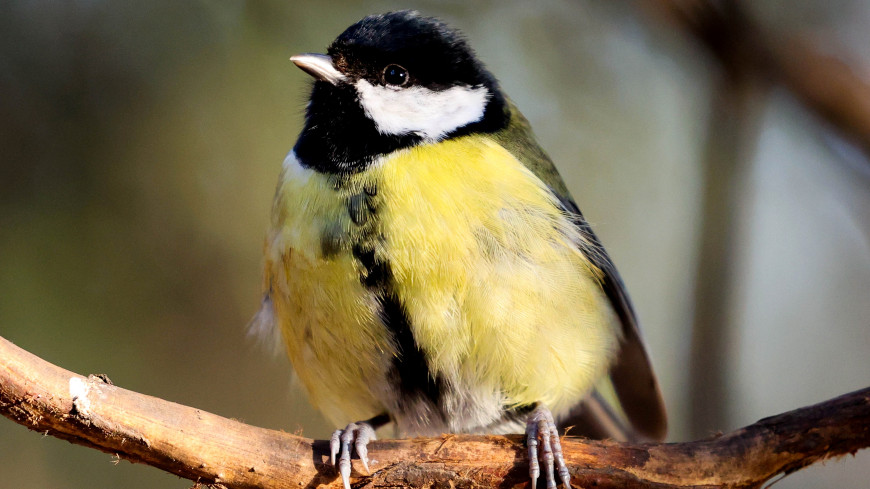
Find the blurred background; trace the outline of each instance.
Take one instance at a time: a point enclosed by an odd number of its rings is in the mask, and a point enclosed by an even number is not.
[[[333,428],[306,404],[283,357],[274,357],[246,337],[245,326],[259,304],[261,249],[280,164],[299,132],[310,79],[287,60],[291,54],[323,50],[344,28],[369,13],[414,7],[460,27],[530,121],[621,271],[635,303],[670,412],[672,442],[703,437],[870,385],[870,107],[867,103],[870,78],[870,1],[766,0],[761,2],[653,1],[544,1],[192,2],[16,1],[0,4],[0,335],[53,363],[82,374],[106,373],[116,385],[262,426],[324,439]],[[0,488],[191,487],[189,481],[49,437],[0,418]],[[868,487],[870,455],[867,451],[786,477],[777,488]]]

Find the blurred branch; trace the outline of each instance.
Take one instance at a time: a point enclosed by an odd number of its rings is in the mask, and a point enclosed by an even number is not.
[[[762,58],[767,57],[764,47],[759,51],[760,34],[752,27],[736,2],[714,2],[695,0],[654,1],[644,4],[657,8],[655,12],[687,31],[714,55],[722,69],[721,76],[714,79],[702,157],[703,177],[701,228],[699,234],[699,250],[694,281],[694,307],[688,394],[690,411],[688,423],[691,436],[700,436],[725,423],[730,352],[728,351],[735,261],[740,228],[739,222],[743,191],[752,151],[756,143],[763,104],[758,102],[765,96],[769,84],[766,76],[758,76]]]
[[[772,84],[781,84],[800,101],[870,155],[870,86],[853,73],[848,66],[835,58],[824,54],[800,38],[776,38],[750,17],[740,1],[684,0],[648,0],[640,4],[651,14],[686,33],[713,57],[721,69],[721,75],[712,89],[712,105],[704,150],[704,179],[701,239],[695,283],[690,379],[690,432],[696,436],[723,424],[725,415],[728,362],[728,338],[736,242],[739,238],[739,211],[744,203],[740,198],[749,160],[748,155],[758,136],[759,111],[764,107],[757,101]]]
[[[48,363],[0,337],[0,414],[33,430],[116,455],[129,461],[145,463],[200,483],[229,488],[292,488],[341,485],[327,459],[327,443],[257,427],[113,386],[104,376],[83,377]],[[699,486],[729,488],[759,487],[776,474],[792,472],[820,460],[853,452],[870,445],[870,387],[829,401],[767,419],[726,435],[694,442],[671,444],[633,444],[566,438],[562,446],[576,486],[682,488]],[[526,452],[520,436],[471,436],[443,435],[437,438],[375,441],[369,447],[375,473],[363,476],[357,463],[353,477],[356,487],[504,487],[527,484]]]
[[[761,112],[763,105],[757,102],[766,94],[765,87],[748,77],[731,76],[720,79],[714,86],[702,155],[703,170],[699,249],[694,280],[694,305],[688,390],[690,413],[688,422],[691,436],[702,436],[711,432],[711,427],[720,427],[727,421],[726,416],[728,375],[731,366],[729,361],[733,356],[729,348],[730,319],[732,319],[735,264],[739,258],[737,252],[740,240],[740,211],[745,204],[742,198],[750,167],[751,155],[758,138]]]
[[[643,5],[657,15],[691,35],[714,56],[730,76],[746,76],[769,80],[784,86],[798,99],[870,155],[870,84],[863,80],[844,62],[817,49],[809,42],[800,38],[779,39],[767,32],[746,14],[739,1],[682,0],[647,0]]]

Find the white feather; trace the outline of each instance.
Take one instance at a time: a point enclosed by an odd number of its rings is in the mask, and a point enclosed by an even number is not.
[[[485,87],[455,86],[445,90],[433,90],[418,86],[402,88],[374,85],[362,78],[356,85],[360,101],[368,117],[374,121],[380,133],[392,135],[417,134],[427,140],[438,140],[455,129],[480,120],[483,116],[490,93]]]
[[[267,350],[274,354],[280,353],[283,346],[280,329],[272,301],[269,295],[265,294],[262,300],[261,306],[255,315],[248,324],[248,336],[256,338]]]
[[[295,151],[291,150],[285,158],[282,165],[283,170],[282,181],[298,181],[304,184],[314,172],[313,170],[303,167],[296,156]]]

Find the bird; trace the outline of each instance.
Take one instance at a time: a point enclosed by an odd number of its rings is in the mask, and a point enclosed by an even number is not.
[[[307,53],[291,57],[291,61],[314,79],[300,135],[282,165],[265,242],[263,299],[250,328],[264,336],[278,336],[311,403],[339,428],[330,439],[330,459],[348,489],[353,450],[369,472],[367,446],[379,428],[391,422],[403,435],[434,436],[444,432],[505,434],[525,431],[532,488],[543,471],[548,488],[570,483],[556,423],[573,422],[578,433],[600,438],[662,440],[667,424],[663,401],[622,279],[526,120],[459,31],[435,18],[407,10],[367,16],[340,33],[324,54]]]

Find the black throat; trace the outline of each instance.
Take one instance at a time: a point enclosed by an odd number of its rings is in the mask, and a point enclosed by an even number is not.
[[[336,174],[352,174],[363,170],[378,156],[400,149],[410,147],[420,142],[421,138],[415,135],[392,136],[379,133],[374,122],[366,116],[359,102],[355,88],[349,84],[341,83],[335,86],[327,82],[317,81],[313,87],[310,102],[306,110],[306,122],[294,148],[296,156],[302,165],[323,173]]]
[[[367,117],[360,103],[355,87],[348,83],[333,84],[317,80],[313,87],[309,105],[306,110],[306,122],[294,148],[297,159],[304,166],[319,172],[337,175],[353,174],[365,170],[377,157],[423,143],[424,139],[416,134],[391,135],[379,133],[374,121]],[[442,139],[454,138],[472,133],[491,133],[507,127],[510,115],[505,100],[497,87],[489,87],[492,93],[481,119],[456,129]]]

